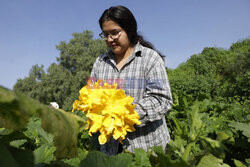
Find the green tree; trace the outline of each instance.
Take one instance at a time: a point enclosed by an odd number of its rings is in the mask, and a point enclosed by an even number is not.
[[[33,65],[29,73],[29,76],[24,78],[25,79],[19,79],[15,85],[14,88],[14,90],[16,90],[25,94],[35,99],[42,101],[42,97],[40,96],[41,90],[41,81],[45,74],[45,71],[43,70],[44,66],[43,65],[39,66],[40,65]]]
[[[226,88],[231,91],[227,91],[227,96],[240,96],[247,97],[249,100],[250,94],[249,88],[250,86],[250,39],[247,39],[240,42],[238,42],[232,45],[230,49],[233,55],[230,62],[229,62],[225,65],[224,76],[225,74],[224,80],[223,80],[228,87]],[[227,84],[230,83],[232,84]]]
[[[77,98],[79,89],[85,85],[86,85],[86,78],[90,76],[91,69],[96,58],[102,54],[107,51],[106,45],[103,40],[97,39],[93,39],[93,33],[90,31],[85,31],[82,33],[72,33],[73,37],[68,43],[63,41],[55,47],[60,51],[60,55],[57,59],[58,63],[54,63],[50,65],[46,73],[43,69],[43,66],[34,65],[30,71],[29,76],[23,79],[18,80],[14,87],[14,91],[20,92],[26,94],[35,99],[36,99],[45,104],[47,104],[52,101],[56,101],[60,107],[67,111],[71,111],[73,102]]]
[[[181,64],[175,69],[167,69],[172,90],[173,94],[187,94],[191,95],[194,99],[198,97],[216,99],[231,98],[235,96],[240,96],[245,98],[249,98],[250,74],[250,42],[249,38],[244,40],[240,41],[233,44],[230,49],[212,48],[214,47],[206,48],[199,54],[193,55],[186,62]]]

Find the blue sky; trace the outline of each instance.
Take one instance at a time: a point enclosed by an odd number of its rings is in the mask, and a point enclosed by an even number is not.
[[[69,41],[72,37],[72,33],[86,30],[90,30],[94,32],[94,38],[99,38],[98,35],[101,31],[98,24],[98,20],[104,10],[110,6],[123,5],[127,7],[131,10],[138,22],[138,31],[160,51],[166,56],[166,66],[170,68],[175,68],[181,63],[186,61],[191,55],[200,53],[204,47],[218,47],[228,49],[231,45],[239,40],[250,37],[250,0],[148,0],[49,0],[0,0],[0,41],[0,85],[12,89],[17,80],[28,76],[31,68],[34,64],[44,65],[46,70],[51,63],[56,62],[56,57],[60,57],[56,47],[61,41]]]

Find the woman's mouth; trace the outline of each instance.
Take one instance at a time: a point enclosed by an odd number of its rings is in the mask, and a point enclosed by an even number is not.
[[[111,44],[111,46],[113,49],[117,47],[119,45],[117,44]]]

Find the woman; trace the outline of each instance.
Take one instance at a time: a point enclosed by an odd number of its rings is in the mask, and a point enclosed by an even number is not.
[[[106,41],[109,51],[96,59],[91,74],[91,78],[96,80],[103,79],[110,84],[117,83],[119,88],[124,90],[126,94],[134,97],[135,111],[139,114],[142,124],[139,126],[135,126],[135,132],[128,133],[122,145],[119,142],[112,139],[107,143],[101,146],[101,151],[102,151],[109,155],[115,155],[123,149],[126,149],[132,152],[137,148],[141,148],[146,151],[153,146],[160,145],[165,149],[170,138],[165,119],[165,113],[171,108],[172,100],[169,84],[163,59],[157,52],[153,50],[153,46],[149,42],[145,42],[142,37],[137,34],[137,24],[133,15],[130,10],[123,6],[116,6],[105,10],[99,20],[99,24],[102,30],[100,37]]]

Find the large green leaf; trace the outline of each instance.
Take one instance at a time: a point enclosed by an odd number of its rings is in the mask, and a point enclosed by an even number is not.
[[[124,153],[113,156],[108,157],[107,155],[102,152],[97,151],[93,151],[89,153],[83,161],[81,161],[80,167],[128,167],[132,165],[133,159],[132,154],[126,153]],[[142,163],[140,160],[140,165],[138,164],[135,166],[149,166],[143,161]],[[149,162],[148,161],[150,167],[151,166]]]
[[[108,164],[107,167],[128,167],[132,164],[132,160],[133,160],[132,154],[126,153],[121,153],[123,154],[119,154],[115,156],[110,156],[108,160]]]
[[[37,102],[29,99],[20,94],[15,94],[15,93],[0,86],[0,127],[3,127],[9,129],[18,130],[24,128],[30,117],[34,114],[36,110]]]
[[[57,159],[69,158],[77,156],[77,139],[79,132],[83,130],[87,124],[86,121],[72,113],[66,112],[62,110],[58,110],[51,108],[25,96],[8,90],[4,88],[0,87],[0,127],[9,129],[18,130],[23,129],[26,125],[30,117],[34,116],[39,116],[42,120],[42,128],[46,131],[54,136],[54,145],[56,146],[56,150],[55,154]]]
[[[18,167],[22,166],[29,167],[33,167],[34,165],[34,157],[32,151],[27,150],[23,150],[15,148],[2,144],[0,144],[0,166],[3,167]]]
[[[229,165],[225,164],[222,159],[219,159],[211,154],[207,155],[206,155],[202,157],[198,165],[196,166],[199,167],[229,167]]]

